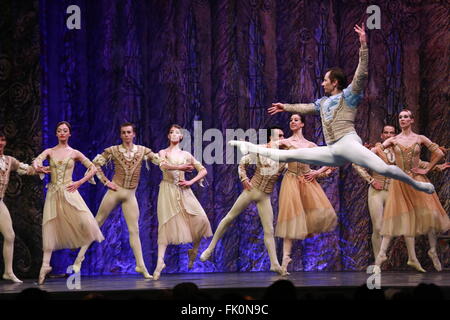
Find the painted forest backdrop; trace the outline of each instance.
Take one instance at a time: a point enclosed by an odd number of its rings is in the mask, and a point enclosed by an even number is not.
[[[55,144],[54,127],[59,120],[68,120],[74,128],[70,144],[92,159],[107,146],[119,143],[119,124],[130,120],[138,126],[137,142],[157,151],[167,146],[166,132],[170,124],[177,123],[192,132],[196,121],[201,121],[203,129],[245,129],[281,125],[287,134],[289,113],[270,117],[265,110],[273,102],[309,102],[323,94],[320,84],[327,67],[341,66],[351,79],[358,60],[358,38],[352,27],[362,22],[369,4],[378,4],[381,9],[381,29],[368,31],[370,59],[368,85],[357,115],[357,130],[364,142],[377,142],[384,123],[396,123],[397,112],[406,106],[416,113],[415,130],[441,145],[449,147],[449,1],[399,0],[360,1],[350,0],[177,0],[142,1],[122,0],[4,1],[0,1],[0,125],[8,136],[7,154],[29,163],[43,149]],[[294,243],[292,271],[321,271],[364,270],[373,259],[370,241],[371,225],[367,207],[367,185],[347,164],[321,183],[340,217],[336,231]],[[21,177],[13,173],[5,201],[10,210],[16,235],[14,269],[21,277],[36,277],[41,263],[41,226],[45,184],[36,177]],[[190,272],[228,272],[269,271],[269,261],[263,242],[263,232],[255,206],[250,206],[235,222],[219,243],[211,262],[201,263],[198,259]],[[134,273],[134,261],[123,216],[119,207],[101,229],[107,240],[90,248],[81,274],[107,274]],[[214,230],[242,190],[235,165],[208,164],[207,188],[194,187],[194,191],[205,209]],[[149,171],[143,170],[137,194],[141,211],[140,232],[146,265],[150,271],[155,267],[157,254],[157,231],[156,202],[161,173],[153,164]],[[187,272],[187,251],[191,245],[169,246],[166,257],[167,273]],[[396,239],[389,254],[393,256],[386,269],[406,270],[406,249],[402,239]],[[449,172],[429,175],[445,208],[449,212]],[[94,214],[106,189],[101,184],[83,186],[80,191]],[[54,254],[52,261],[55,273],[63,273],[76,256],[76,251],[62,250]],[[323,144],[320,118],[308,115],[305,136],[319,145]],[[81,30],[68,30],[66,8],[74,3],[81,8]],[[427,270],[432,270],[432,263],[426,255],[428,244],[425,237],[419,237],[416,246],[419,259]],[[449,266],[450,250],[444,241],[439,248],[444,266]],[[278,185],[272,197],[276,219],[278,203]],[[80,165],[75,174],[81,176],[85,170]],[[277,247],[281,255],[281,239],[277,239]]]

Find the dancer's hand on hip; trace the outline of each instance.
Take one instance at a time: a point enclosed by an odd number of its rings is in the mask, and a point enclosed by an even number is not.
[[[422,175],[426,175],[429,171],[429,169],[425,169],[419,168],[415,167],[417,168],[412,168],[411,171],[412,172],[416,174]]]
[[[250,191],[251,191],[253,187],[250,181],[248,180],[244,180],[242,183],[244,189]]]
[[[383,190],[383,186],[382,185],[379,181],[375,180],[373,180],[371,184],[373,188],[380,191]]]
[[[313,170],[309,172],[304,175],[305,181],[310,182],[314,180],[319,174],[317,170]]]
[[[113,182],[112,181],[108,182],[105,186],[114,191],[117,191],[118,190],[118,186]]]
[[[183,187],[189,187],[194,183],[190,180],[186,181],[180,181],[178,184],[178,186]]]
[[[80,181],[76,181],[71,183],[66,187],[66,189],[67,191],[73,193],[71,192],[75,192],[78,189],[81,184],[81,182]]]

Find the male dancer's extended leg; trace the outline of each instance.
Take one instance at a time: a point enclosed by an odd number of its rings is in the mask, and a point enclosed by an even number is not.
[[[209,259],[219,239],[221,239],[223,235],[228,228],[232,221],[242,212],[246,209],[251,202],[253,198],[252,196],[255,190],[256,189],[250,190],[252,191],[245,190],[242,192],[230,210],[222,220],[219,224],[209,245],[201,255],[200,258],[201,261],[205,261]]]
[[[368,149],[361,144],[361,139],[355,134],[348,134],[333,144],[327,147],[301,148],[293,150],[281,150],[262,147],[243,141],[229,141],[230,145],[240,147],[241,153],[245,154],[249,152],[253,153],[257,153],[277,161],[286,162],[290,162],[297,161],[314,165],[339,166],[344,164],[349,161],[374,171],[382,175],[399,180],[408,184],[420,191],[426,192],[430,194],[434,192],[434,186],[430,183],[421,182],[413,179],[396,166],[388,165],[382,160]]]
[[[257,153],[276,161],[283,162],[294,162],[298,161],[312,165],[327,166],[339,166],[345,163],[344,159],[337,158],[331,153],[331,149],[327,146],[308,148],[302,148],[290,150],[284,150],[262,147],[248,142],[231,140],[228,144],[239,147],[242,154],[253,153]]]
[[[111,212],[120,202],[120,188],[118,191],[108,190],[103,198],[98,210],[97,214],[95,218],[100,228],[101,227]],[[81,248],[73,265],[73,272],[76,273],[81,270],[81,265],[84,259],[86,251],[87,251],[91,244],[89,244],[82,247]]]
[[[394,165],[388,165],[379,157],[361,144],[361,139],[355,134],[350,134],[341,138],[341,139],[331,146],[333,154],[337,157],[341,157],[346,160],[364,167],[385,176],[399,180],[410,185],[416,189],[430,194],[434,192],[434,187],[431,183],[427,183],[414,180],[398,167]]]
[[[141,243],[139,235],[139,227],[138,223],[139,217],[139,209],[136,197],[135,196],[135,190],[127,190],[128,195],[126,200],[122,204],[122,209],[128,228],[130,245],[133,251],[136,261],[136,272],[142,273],[146,279],[151,279],[152,277],[148,272],[145,266],[142,251]]]

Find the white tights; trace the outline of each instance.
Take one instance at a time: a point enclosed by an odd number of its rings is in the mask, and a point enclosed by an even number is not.
[[[109,190],[107,192],[103,198],[95,218],[100,228],[101,227],[112,211],[117,205],[122,204],[122,210],[128,227],[129,235],[129,241],[135,257],[137,266],[145,269],[145,267],[139,235],[139,227],[138,223],[139,217],[139,209],[136,197],[135,196],[135,189],[127,189],[119,187],[117,191]],[[82,260],[90,245],[83,246],[80,250],[77,257],[77,261]]]
[[[388,177],[396,179],[406,183],[418,190],[426,192],[430,194],[434,192],[434,187],[431,183],[427,183],[414,180],[410,177],[398,167],[393,165],[388,165],[381,159],[367,148],[362,145],[362,141],[356,133],[351,133],[346,135],[333,144],[326,146],[310,148],[302,148],[290,150],[283,150],[261,147],[248,142],[240,141],[229,141],[230,145],[239,146],[243,154],[250,152],[259,154],[277,161],[286,162],[303,162],[311,165],[330,166],[341,166],[347,162],[351,162]]]

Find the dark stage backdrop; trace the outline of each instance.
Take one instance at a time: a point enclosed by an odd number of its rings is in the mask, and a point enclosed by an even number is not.
[[[40,117],[41,104],[40,87],[41,83],[40,56],[38,1],[22,1],[6,0],[0,2],[0,126],[9,140],[5,152],[24,162],[30,163],[35,156],[42,148],[42,125]],[[14,270],[18,276],[33,276],[38,274],[42,258],[42,243],[41,230],[43,199],[44,194],[41,181],[37,177],[19,176],[13,172],[4,200],[10,212],[15,233]],[[0,271],[2,275],[4,269],[3,256],[0,256]],[[0,246],[3,247],[3,236],[0,236]]]
[[[12,1],[1,2],[22,10],[11,11],[10,32],[2,31],[9,44],[18,42],[27,49],[34,34],[40,33],[41,102],[33,114],[42,118],[39,124],[31,117],[25,119],[24,106],[29,113],[33,105],[17,104],[10,98],[14,82],[39,69],[36,63],[18,68],[13,82],[1,79],[0,104],[3,124],[16,126],[24,134],[9,151],[20,158],[23,143],[29,143],[31,153],[20,160],[28,161],[39,150],[55,145],[54,126],[59,120],[68,120],[74,126],[71,144],[91,159],[104,148],[119,143],[119,123],[132,120],[138,127],[137,142],[157,151],[167,146],[166,132],[170,124],[177,123],[193,133],[195,121],[201,121],[202,130],[216,128],[224,133],[226,129],[244,129],[280,125],[288,132],[288,113],[269,117],[265,109],[273,102],[310,102],[323,94],[320,83],[327,68],[340,65],[351,78],[358,62],[358,38],[352,27],[364,19],[368,1],[185,0],[173,1],[94,1],[60,1],[39,1],[39,26],[36,5],[32,9]],[[384,124],[394,122],[399,110],[407,106],[416,113],[415,129],[441,145],[449,146],[449,77],[449,1],[381,1],[370,1],[381,8],[381,30],[368,31],[370,55],[369,82],[357,116],[357,130],[364,142],[376,142]],[[292,271],[320,271],[363,270],[373,260],[370,239],[371,226],[367,206],[367,186],[347,164],[321,183],[339,215],[339,225],[335,231],[294,243]],[[217,247],[211,262],[201,263],[198,259],[190,272],[269,271],[269,261],[263,242],[263,232],[255,206],[251,206],[234,222]],[[101,228],[107,240],[90,248],[82,270],[83,275],[134,273],[134,261],[121,209],[117,208]],[[207,213],[214,231],[242,190],[235,165],[208,164],[207,188],[194,187],[194,191]],[[140,233],[146,264],[151,272],[155,266],[157,254],[157,196],[161,173],[153,164],[149,171],[143,170],[137,194],[140,208]],[[191,245],[169,246],[166,256],[167,273],[187,272],[187,251]],[[389,253],[392,257],[386,269],[406,270],[406,249],[402,239],[396,239]],[[100,183],[81,187],[81,192],[94,215],[106,190]],[[308,116],[305,132],[307,138],[322,146],[323,140],[319,117]],[[63,273],[76,256],[76,252],[64,250],[55,253],[52,262],[55,272]],[[431,175],[444,206],[449,211],[448,173]],[[74,3],[81,8],[81,30],[68,30],[66,8]],[[428,271],[432,267],[426,252],[429,243],[420,236],[416,244],[418,257]],[[10,66],[22,54],[31,55],[35,62],[39,54],[31,50],[6,52],[2,45],[0,52],[2,58],[6,54]],[[31,181],[15,199],[41,198],[42,189],[31,191]],[[42,221],[41,203],[27,207],[36,221]],[[448,265],[450,255],[447,245],[443,244],[439,247],[443,264]],[[18,21],[31,13],[35,23],[25,30]],[[15,225],[23,225],[23,217],[14,213],[21,210],[17,204],[11,206]],[[278,186],[272,200],[276,220],[278,204]],[[21,257],[29,248],[18,247],[15,252]],[[32,275],[17,264],[18,273]],[[277,238],[277,246],[281,261],[281,240]],[[85,170],[79,167],[75,174],[80,177]],[[41,238],[34,224],[34,238]],[[197,155],[201,154],[201,148],[190,150]],[[209,240],[204,240],[200,252],[205,248]],[[40,103],[37,88],[35,105]],[[18,40],[14,38],[15,32],[23,36]]]

